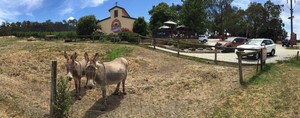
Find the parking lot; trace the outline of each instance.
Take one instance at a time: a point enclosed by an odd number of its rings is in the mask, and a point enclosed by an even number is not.
[[[278,59],[279,60],[284,60],[288,59],[297,55],[297,51],[300,51],[300,49],[287,49],[279,44],[276,44],[276,52],[274,56],[268,56],[266,62],[267,63],[276,63]],[[217,56],[217,60],[220,61],[237,63],[238,62],[237,55],[233,52],[231,53],[218,53]],[[191,56],[205,59],[214,60],[215,58],[215,54],[213,53],[192,53],[180,52],[181,55]],[[246,58],[243,58],[243,63],[250,64],[256,64],[257,62],[257,60],[250,59]],[[219,40],[217,39],[209,39],[207,43],[205,44],[210,45],[215,45],[215,43]],[[157,49],[173,53],[177,53],[177,51],[175,51],[159,47],[156,47]]]

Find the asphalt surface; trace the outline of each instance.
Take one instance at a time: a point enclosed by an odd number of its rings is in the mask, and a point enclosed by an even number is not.
[[[266,62],[267,63],[277,63],[278,60],[286,60],[297,55],[297,51],[299,51],[300,53],[300,49],[287,49],[279,44],[276,44],[276,51],[274,56],[268,56]],[[218,53],[217,55],[217,59],[218,61],[229,62],[238,63],[238,61],[236,53],[232,52],[233,53]],[[201,58],[210,60],[214,60],[215,58],[215,54],[213,53],[194,53],[180,52],[180,55],[184,55],[189,56]],[[250,59],[245,57],[245,58],[242,59],[242,63],[249,64],[257,64],[258,61],[253,59]],[[172,53],[177,53],[177,51],[172,50],[164,48],[158,47],[155,48],[157,49]],[[205,44],[210,45],[215,45],[215,43],[219,40],[215,39],[209,39],[209,41]]]

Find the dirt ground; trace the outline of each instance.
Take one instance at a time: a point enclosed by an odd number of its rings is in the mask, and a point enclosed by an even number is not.
[[[115,47],[126,46],[134,50],[127,58],[129,61],[129,72],[126,83],[127,95],[115,96],[110,94],[115,90],[115,85],[108,86],[108,109],[105,111],[99,111],[102,106],[101,90],[97,87],[96,89],[88,90],[82,88],[83,100],[78,100],[73,103],[71,113],[72,118],[116,117],[126,118],[131,117],[137,118],[144,117],[210,117],[216,104],[223,100],[225,93],[240,87],[238,80],[238,69],[235,67],[207,64],[176,57],[169,54],[154,50],[132,45],[91,43],[74,43],[52,42],[17,40],[12,40],[0,39],[0,80],[0,117],[44,117],[49,115],[50,91],[51,60],[58,60],[58,76],[64,76],[66,72],[64,65],[65,60],[63,56],[63,51],[66,50],[69,54],[75,51],[79,54],[79,60],[83,59],[83,53],[87,52],[91,55],[97,52],[102,56],[105,55],[106,51]],[[254,70],[250,68],[244,68],[246,74],[250,73]],[[74,84],[72,80],[70,84],[72,92],[74,90]],[[82,86],[86,79],[85,76],[82,80]]]

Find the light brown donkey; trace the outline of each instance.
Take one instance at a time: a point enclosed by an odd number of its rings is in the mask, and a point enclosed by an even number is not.
[[[102,96],[104,100],[104,109],[100,109],[102,110],[106,110],[107,105],[106,100],[106,86],[109,85],[113,84],[117,84],[117,86],[113,94],[118,94],[119,96],[119,90],[120,84],[122,81],[123,94],[126,95],[125,88],[125,82],[127,75],[128,61],[124,58],[118,58],[114,60],[109,62],[99,63],[97,61],[99,57],[99,55],[97,52],[93,58],[89,58],[89,60],[86,67],[86,75],[88,83],[87,82],[87,87],[91,89],[92,89],[94,85],[94,81],[100,85],[102,92]]]
[[[85,75],[85,68],[87,63],[88,57],[87,53],[84,54],[84,59],[80,61],[78,61],[76,60],[77,56],[77,53],[75,52],[72,54],[70,58],[67,55],[66,51],[64,51],[64,56],[66,59],[66,63],[67,75],[66,75],[70,82],[73,78],[74,80],[76,92],[75,95],[79,101],[80,100],[81,100],[80,92],[81,84],[81,77]],[[87,85],[87,82],[86,83]]]

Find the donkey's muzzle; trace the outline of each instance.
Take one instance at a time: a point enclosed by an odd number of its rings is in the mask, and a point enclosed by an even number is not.
[[[70,82],[72,79],[71,77],[67,77]]]
[[[86,86],[90,89],[93,89],[93,86]]]

